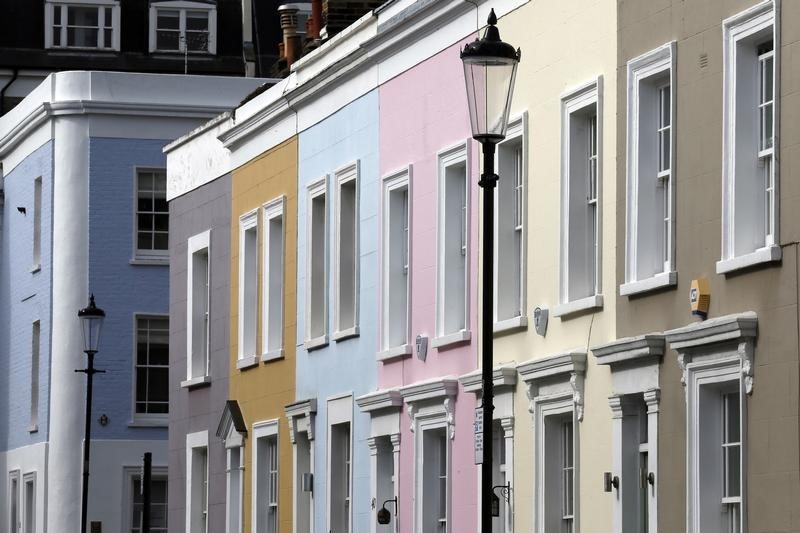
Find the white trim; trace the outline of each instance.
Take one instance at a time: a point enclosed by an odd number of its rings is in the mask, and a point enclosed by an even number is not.
[[[259,463],[258,440],[262,438],[275,437],[278,471],[278,484],[277,488],[278,492],[277,497],[280,498],[281,489],[280,482],[280,446],[279,423],[279,419],[272,419],[253,423],[252,428],[252,464],[251,487],[251,522],[252,532],[266,531],[266,525],[258,524],[258,503],[261,499],[258,489],[258,478],[257,476],[260,471]],[[280,516],[278,516],[276,522],[280,530]],[[280,501],[278,501],[278,511],[280,514]]]
[[[254,367],[258,365],[260,360],[260,357],[256,355],[250,356],[245,356],[238,358],[236,364],[236,369],[243,370]]]
[[[44,29],[45,49],[62,50],[87,50],[105,52],[120,52],[121,19],[120,0],[45,0],[44,18],[45,22]],[[54,7],[85,7],[110,8],[112,19],[112,41],[109,47],[79,47],[66,45],[66,24],[63,24],[67,15],[62,10],[62,34],[61,39],[64,45],[53,43]],[[98,14],[98,34],[103,32],[105,25],[100,26],[102,15]],[[98,35],[98,40],[102,37]]]
[[[552,313],[554,317],[565,317],[592,309],[598,310],[603,308],[603,294],[596,294],[588,297],[557,305],[553,307]]]
[[[305,322],[304,347],[307,351],[327,345],[329,341],[328,336],[329,327],[328,323],[329,285],[328,275],[329,271],[329,253],[330,241],[328,217],[330,208],[329,187],[329,176],[326,174],[306,186],[306,198],[305,215],[306,221],[305,272]],[[312,240],[313,200],[320,196],[324,196],[325,206],[323,235],[324,245],[321,252],[324,263],[323,274],[323,300],[321,321],[323,326],[321,335],[313,337],[310,327],[312,309],[311,294],[311,282],[312,260],[313,256],[311,248]]]
[[[772,245],[767,247],[761,248],[751,253],[732,257],[733,258],[716,261],[716,274],[724,274],[744,269],[758,265],[780,261],[782,258],[782,248],[778,245]]]
[[[201,376],[189,379],[180,382],[180,386],[187,389],[200,388],[203,386],[211,384],[211,380],[210,376]]]
[[[436,271],[437,269],[435,304],[436,310],[436,338],[447,338],[452,333],[457,333],[464,337],[462,340],[469,340],[470,317],[471,243],[471,224],[472,220],[471,183],[470,179],[472,168],[470,142],[462,142],[456,145],[437,152],[437,246]],[[464,180],[465,202],[464,221],[465,225],[463,238],[465,250],[464,255],[464,326],[460,332],[443,332],[445,316],[447,312],[444,295],[446,270],[444,263],[445,244],[445,219],[446,213],[443,203],[448,196],[445,183],[446,168],[463,163],[465,170]],[[414,202],[409,201],[409,206]]]
[[[166,319],[168,328],[170,316],[168,313],[148,313],[134,312],[133,317],[132,356],[131,360],[132,366],[131,419],[129,426],[134,425],[153,427],[165,427],[168,425],[169,413],[169,405],[167,413],[136,413],[137,378],[138,374],[137,370],[138,352],[138,324],[140,319]],[[169,328],[167,331],[167,347],[169,344]],[[165,392],[169,393],[169,386]]]
[[[193,468],[193,454],[195,449],[204,448],[206,451],[206,459],[207,478],[210,471],[210,455],[208,452],[208,429],[193,433],[186,434],[186,494],[185,529],[186,533],[207,533],[193,531],[191,527],[192,521],[192,500],[193,476],[192,472]]]
[[[176,0],[174,1],[165,1],[151,2],[149,10],[149,52],[160,54],[188,54],[193,56],[198,55],[215,55],[217,46],[216,40],[217,28],[217,6],[213,3],[196,2],[184,0]],[[157,13],[158,9],[173,10],[178,10],[180,14],[179,29],[180,27],[179,50],[157,50],[156,45]],[[186,25],[185,20],[187,11],[204,11],[208,13],[208,26],[209,30],[208,45],[208,51],[186,51],[185,39]]]
[[[376,355],[377,361],[387,362],[394,359],[412,355],[414,347],[410,344],[404,344],[399,346],[380,351]]]
[[[285,277],[286,221],[286,197],[282,195],[262,205],[263,224],[262,265],[262,304],[261,308],[262,318],[261,322],[262,332],[261,360],[265,362],[282,357],[285,346],[285,302],[286,282]],[[280,298],[280,324],[279,328],[280,344],[279,348],[269,349],[269,320],[270,316],[269,309],[269,304],[273,297]],[[270,295],[270,279],[272,273],[270,269],[270,258],[273,253],[277,253],[280,258],[280,289],[278,295]],[[270,245],[270,223],[275,219],[281,217],[281,250],[271,250]]]
[[[430,343],[432,348],[440,348],[438,349],[449,347],[452,345],[472,340],[471,339],[471,332],[468,330],[461,330],[453,333],[432,338]]]
[[[335,184],[334,247],[333,265],[334,269],[333,314],[333,339],[338,341],[357,336],[359,332],[360,314],[360,237],[361,233],[360,208],[361,178],[360,161],[356,160],[336,170],[333,174]],[[343,328],[341,322],[341,268],[340,259],[341,237],[341,198],[342,186],[352,182],[354,186],[354,231],[356,238],[354,245],[354,277],[353,298],[354,311],[353,324]]]
[[[523,315],[500,321],[495,321],[493,328],[493,333],[495,334],[515,332],[521,330],[526,329],[528,324],[528,320],[526,315]]]
[[[138,183],[140,174],[145,173],[152,173],[154,176],[159,173],[163,173],[165,184],[165,200],[166,196],[167,170],[165,167],[150,166],[135,166],[133,169],[133,183],[132,214],[133,224],[132,228],[133,252],[133,256],[130,261],[131,264],[150,265],[169,265],[169,246],[165,249],[138,249],[138,208],[139,188]],[[151,211],[155,214],[155,200]],[[155,232],[155,222],[153,219],[153,227],[151,231]],[[155,240],[155,234],[153,234],[153,244]]]
[[[25,472],[22,476],[20,487],[20,499],[21,503],[20,510],[20,524],[21,522],[20,532],[24,533],[28,531],[37,532],[37,501],[38,491],[37,484],[37,470]],[[32,511],[28,511],[27,489],[26,485],[30,483],[33,487],[33,500],[31,503]],[[32,524],[27,524],[27,518],[30,513],[32,520]]]
[[[561,135],[560,161],[561,167],[560,183],[561,195],[559,273],[559,303],[563,305],[570,303],[569,292],[570,283],[569,264],[569,194],[570,172],[569,158],[570,152],[570,134],[569,121],[572,114],[590,106],[595,105],[597,154],[598,160],[596,172],[597,200],[596,249],[594,277],[595,281],[594,296],[600,296],[602,292],[602,257],[603,179],[604,149],[603,136],[602,76],[599,76],[561,96],[561,119],[560,123]],[[554,317],[568,314],[572,311],[555,312]],[[591,307],[602,305],[602,296],[599,305],[596,301]]]
[[[423,524],[423,511],[430,498],[426,499],[423,485],[423,479],[426,468],[424,461],[424,448],[423,441],[425,432],[429,430],[443,429],[445,437],[446,457],[445,471],[447,475],[445,496],[446,524],[445,533],[452,533],[452,500],[453,446],[454,424],[452,400],[448,395],[443,402],[430,403],[425,409],[409,406],[409,413],[414,442],[414,486],[413,490],[414,500],[414,531],[424,531]]]
[[[211,313],[210,298],[211,263],[210,244],[210,229],[188,238],[187,244],[187,291],[186,300],[187,304],[186,311],[186,348],[187,382],[209,376],[210,330],[210,318]],[[206,304],[209,316],[206,333],[205,360],[205,367],[202,372],[194,373],[193,362],[193,318],[194,278],[193,255],[205,249],[208,257],[207,279],[206,283],[208,288]]]
[[[624,295],[638,293],[675,284],[674,276],[669,276],[665,279],[665,275],[674,274],[675,267],[675,208],[676,158],[675,154],[676,110],[676,42],[672,41],[630,60],[627,65],[627,103],[626,164],[626,244],[625,283],[620,286],[620,294]],[[670,219],[669,234],[663,237],[668,239],[668,269],[647,278],[640,277],[638,273],[639,249],[639,192],[641,180],[650,180],[650,186],[657,186],[653,175],[641,175],[639,166],[640,126],[641,85],[645,80],[663,76],[666,72],[670,89],[670,146],[669,195]],[[659,220],[658,224],[663,227],[663,220]]]
[[[350,464],[349,477],[346,481],[349,487],[348,491],[350,499],[349,510],[350,516],[346,518],[349,526],[348,530],[341,533],[349,533],[353,531],[353,518],[357,515],[354,511],[353,476],[354,438],[353,415],[353,395],[349,394],[329,398],[327,402],[326,445],[326,507],[325,514],[327,529],[333,532],[332,517],[332,493],[333,489],[332,446],[333,435],[331,430],[334,425],[347,423],[349,427],[349,460]]]
[[[238,360],[243,360],[256,355],[244,352],[244,319],[245,311],[244,307],[245,287],[245,236],[247,231],[255,228],[256,234],[256,248],[255,252],[256,262],[254,276],[256,283],[255,289],[257,292],[258,280],[259,261],[258,254],[259,231],[258,224],[258,208],[249,211],[239,216],[239,239],[238,262],[238,343],[237,348]],[[258,320],[255,316],[255,330],[253,334],[257,339],[257,330]],[[255,312],[257,313],[258,305],[256,301]],[[254,346],[257,341],[254,338]]]
[[[242,444],[241,434],[234,431],[238,437],[236,445],[231,445],[226,438],[226,472],[225,533],[243,533],[244,483],[244,447]],[[231,528],[232,515],[235,511],[236,515],[236,523],[238,526],[235,530]],[[233,465],[234,457],[234,450],[237,450],[239,459],[238,464]],[[238,504],[236,509],[231,509],[232,503],[238,499]],[[234,497],[234,491],[238,491],[238,498]],[[234,470],[238,471],[235,477]]]

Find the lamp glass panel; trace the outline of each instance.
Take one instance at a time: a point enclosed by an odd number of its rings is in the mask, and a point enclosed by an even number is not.
[[[511,97],[518,62],[514,59],[487,57],[469,57],[463,59],[467,93],[473,136],[478,137],[486,136],[504,138],[506,133],[508,115],[510,110]]]
[[[99,346],[99,339],[103,321],[103,317],[81,317],[81,324],[83,333],[84,347],[85,351],[97,351]]]

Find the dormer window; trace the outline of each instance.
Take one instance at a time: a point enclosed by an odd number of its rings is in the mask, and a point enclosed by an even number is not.
[[[176,0],[174,1],[152,2],[150,9],[150,52],[204,54],[216,54],[216,4],[201,2]]]
[[[109,50],[117,51],[120,49],[119,40],[120,15],[118,2],[111,0],[83,0],[80,4],[64,2],[45,2],[45,48],[86,49]]]

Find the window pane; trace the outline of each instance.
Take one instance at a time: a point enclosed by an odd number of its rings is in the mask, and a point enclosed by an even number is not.
[[[104,11],[104,17],[105,21],[104,22],[104,26],[108,28],[112,27],[112,8],[105,8]]]
[[[736,445],[727,448],[726,467],[726,496],[731,497],[740,496],[740,481],[741,467],[740,446]]]
[[[88,47],[97,48],[97,42],[98,30],[95,28],[77,28],[67,27],[67,46],[74,47]]]
[[[54,25],[61,25],[61,6],[54,6],[53,9],[53,21]]]
[[[61,40],[62,33],[61,28],[57,27],[53,28],[53,45],[56,46],[60,46],[62,45]]]
[[[186,30],[194,30],[207,31],[209,26],[208,21],[208,15],[206,12],[198,11],[189,11],[186,15]]]
[[[69,26],[91,26],[98,27],[98,8],[90,7],[76,7],[70,6],[66,8],[68,13],[67,22]]]
[[[208,44],[209,36],[207,32],[187,31],[186,34],[187,46],[189,51],[208,51]]]
[[[157,10],[157,20],[156,25],[157,29],[169,29],[178,30],[179,28],[180,13],[176,10]]]
[[[137,247],[139,249],[152,249],[152,236],[150,233],[138,232]]]
[[[170,50],[175,51],[179,50],[179,32],[158,30],[156,33],[156,48],[159,50]]]
[[[168,250],[168,235],[165,233],[157,233],[154,235],[153,248],[155,250]]]

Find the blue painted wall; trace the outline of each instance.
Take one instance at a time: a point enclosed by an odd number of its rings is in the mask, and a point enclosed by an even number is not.
[[[51,267],[52,231],[52,142],[48,142],[37,149],[7,174],[4,179],[5,205],[0,209],[2,228],[0,232],[0,305],[0,452],[47,440],[48,428],[50,339],[52,271]],[[30,421],[32,322],[40,320],[40,339],[38,431],[31,433],[28,429]],[[33,273],[34,179],[42,177],[42,219],[41,270]],[[25,207],[27,214],[20,213],[16,207]]]
[[[105,310],[106,318],[95,366],[107,372],[95,376],[92,437],[98,439],[167,439],[167,428],[132,427],[134,390],[133,369],[135,350],[135,314],[169,314],[169,266],[132,265],[131,261],[134,256],[134,239],[135,179],[137,167],[166,168],[166,159],[161,149],[170,141],[103,138],[91,138],[90,143],[90,206],[89,287],[96,297],[98,306]],[[105,413],[111,421],[104,428],[96,420]]]
[[[298,256],[297,399],[317,398],[317,409],[315,434],[315,495],[315,528],[318,533],[327,532],[326,516],[327,400],[333,396],[352,393],[354,398],[374,390],[376,385],[378,262],[379,200],[378,151],[378,92],[373,91],[345,107],[330,117],[299,135]],[[305,331],[305,293],[307,185],[326,174],[331,175],[339,168],[356,160],[360,161],[359,201],[360,205],[360,336],[339,342],[331,341],[328,346],[308,352],[303,347]],[[370,531],[369,451],[366,442],[370,428],[370,417],[361,413],[354,400],[353,429],[353,531]],[[330,253],[334,251],[334,190],[331,178],[327,196],[328,202]],[[328,329],[329,335],[334,331],[333,314],[333,268],[329,268]]]

